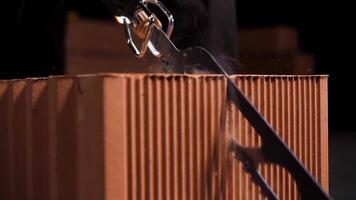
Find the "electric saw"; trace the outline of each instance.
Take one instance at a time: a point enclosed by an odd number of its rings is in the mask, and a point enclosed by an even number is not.
[[[149,52],[162,62],[163,70],[169,73],[183,74],[184,73],[206,73],[221,74],[226,78],[227,82],[226,100],[224,108],[221,114],[220,130],[215,141],[215,150],[223,157],[227,157],[228,154],[233,154],[236,159],[241,162],[246,172],[249,173],[252,180],[258,186],[265,197],[271,200],[279,199],[275,193],[260,174],[258,170],[258,165],[264,163],[271,163],[281,166],[288,171],[294,179],[302,200],[327,200],[332,199],[321,187],[319,184],[296,156],[281,139],[272,127],[249,101],[226,71],[208,51],[201,47],[191,47],[181,50],[176,47],[170,38],[174,28],[174,17],[166,7],[158,0],[103,0],[106,5],[111,11],[118,23],[122,24],[125,28],[126,41],[136,57],[141,58]],[[262,144],[260,148],[247,148],[239,145],[235,138],[226,132],[225,127],[227,111],[229,106],[236,106],[261,138]],[[221,176],[219,185],[225,185],[226,177],[226,163],[220,163],[215,171]],[[164,28],[161,22],[152,10],[151,7],[156,7],[155,10],[160,10],[166,17],[166,28]],[[222,195],[218,194],[214,199],[223,199]],[[223,162],[227,162],[227,159],[219,159]],[[141,41],[138,45],[136,41]]]

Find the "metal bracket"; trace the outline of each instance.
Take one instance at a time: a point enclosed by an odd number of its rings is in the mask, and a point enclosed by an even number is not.
[[[141,6],[140,11],[135,13],[132,19],[125,16],[117,16],[116,19],[119,23],[125,25],[125,34],[128,46],[132,49],[136,57],[141,58],[146,54],[148,47],[154,56],[159,57],[160,55],[151,43],[149,42],[151,38],[153,28],[159,23],[159,19],[148,9],[147,5],[152,4],[158,7],[166,16],[168,21],[168,25],[165,33],[169,39],[174,29],[174,18],[170,11],[158,0],[143,0],[140,2]],[[145,30],[145,33],[143,33],[143,39],[139,49],[137,45],[136,45],[132,36],[131,30],[138,26],[145,27],[141,30]],[[146,14],[147,20],[141,21],[143,20],[137,20],[139,12],[143,12]],[[145,24],[138,24],[143,23]]]

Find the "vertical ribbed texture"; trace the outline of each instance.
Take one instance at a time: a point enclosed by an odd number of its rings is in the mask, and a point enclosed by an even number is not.
[[[238,161],[222,162],[227,156],[217,152],[216,148],[223,149],[223,140],[217,142],[221,110],[225,99],[226,82],[222,76],[202,75],[179,76],[175,75],[101,75],[99,76],[65,77],[53,77],[49,79],[34,79],[0,82],[0,187],[0,198],[12,200],[17,199],[48,199],[52,200],[73,199],[112,200],[116,199],[139,200],[216,200],[219,196],[223,199],[265,199]],[[328,189],[327,77],[317,76],[235,76],[236,83],[256,107],[277,131],[282,139],[299,158],[327,191]],[[298,199],[299,195],[295,184],[287,171],[276,165],[262,164],[257,168],[280,199]],[[261,140],[239,111],[234,107],[229,107],[226,130],[241,145],[247,147],[261,147]],[[219,177],[223,173],[227,177]]]
[[[311,172],[327,191],[328,189],[328,183],[327,178],[322,179],[322,176],[328,177],[324,166],[328,167],[327,161],[328,155],[328,144],[327,139],[328,135],[326,126],[327,122],[327,106],[326,101],[327,79],[324,77],[320,77],[264,76],[250,77],[252,76],[237,76],[235,79],[238,85],[256,107],[278,132],[281,138],[290,148],[304,164],[307,169]],[[286,170],[281,167],[273,165],[262,164],[258,169],[280,199],[300,199],[296,185]],[[237,140],[242,146],[258,146],[259,142],[255,133],[246,122],[246,120],[241,118],[241,113],[237,111],[236,122],[237,129],[235,132]],[[233,199],[258,199],[258,193],[246,178],[244,173],[238,163],[235,163],[236,167],[233,173],[237,184],[242,184],[242,186],[237,188],[237,192],[242,187],[242,196]],[[325,96],[320,96],[321,92]]]
[[[30,110],[31,100],[30,91],[31,83],[25,80],[20,80],[12,82],[12,93],[11,100],[13,108],[12,123],[13,130],[12,141],[14,157],[13,158],[14,180],[14,200],[28,200],[32,199],[32,163],[32,137],[31,124],[32,120],[30,115],[31,109]]]
[[[52,131],[54,131],[56,148],[55,147],[56,154],[55,158],[56,166],[55,172],[56,178],[58,200],[64,199],[73,200],[78,200],[78,184],[77,180],[78,174],[78,122],[78,97],[77,92],[78,84],[75,78],[69,78],[71,77],[63,78],[59,77],[50,79],[55,84],[51,84],[50,90],[54,91],[51,99],[54,103],[55,109],[52,110],[53,114],[54,128]]]
[[[51,152],[53,156],[53,152],[49,149],[51,148],[50,141],[51,136],[50,132],[50,113],[49,88],[47,80],[42,79],[32,81],[31,104],[32,128],[32,132],[33,134],[32,138],[33,146],[32,152],[33,166],[33,198],[36,200],[45,200],[50,199],[50,188],[52,184],[50,176]]]
[[[14,187],[13,150],[12,136],[13,136],[12,126],[13,112],[12,113],[13,108],[11,99],[12,95],[12,82],[0,81],[0,199],[13,199],[14,195]]]
[[[128,100],[129,104],[128,118],[132,119],[129,124],[131,136],[137,135],[135,139],[131,138],[129,154],[133,158],[129,164],[130,174],[130,198],[135,199],[213,199],[214,194],[213,167],[213,140],[218,128],[219,114],[221,109],[219,105],[223,100],[224,87],[218,87],[226,84],[221,77],[217,78],[200,76],[191,77],[167,76],[147,76],[129,80]],[[291,148],[315,176],[322,171],[320,167],[322,157],[328,156],[314,153],[318,148],[321,152],[321,134],[327,136],[327,132],[321,133],[318,128],[321,122],[316,110],[325,108],[315,92],[321,90],[319,81],[326,82],[326,78],[312,77],[237,76],[236,81],[239,86],[249,98],[281,135],[280,136]],[[258,169],[281,199],[298,199],[299,195],[295,183],[286,170],[278,166],[264,164]],[[240,163],[234,161],[233,172],[228,190],[233,199],[263,199],[258,187],[252,183],[249,176],[244,172]],[[254,147],[260,147],[262,141],[241,114],[234,107],[230,119],[232,132],[237,141],[243,146]],[[322,186],[327,187],[324,181]],[[317,176],[318,182],[322,180]],[[141,131],[135,131],[138,127]]]
[[[223,91],[224,79],[215,77],[149,76],[144,76],[139,78],[129,79],[127,100],[129,104],[127,113],[129,132],[129,168],[129,193],[131,199],[208,199],[212,199],[213,193],[212,173],[213,167],[213,138],[217,131]]]

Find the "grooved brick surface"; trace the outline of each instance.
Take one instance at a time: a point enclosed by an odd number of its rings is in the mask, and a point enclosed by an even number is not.
[[[11,81],[0,81],[0,199],[101,200],[111,200],[118,199],[127,200],[142,199],[149,200],[214,199],[219,191],[218,176],[214,170],[217,162],[214,146],[219,127],[220,116],[225,96],[226,82],[222,76],[206,75],[155,75],[133,74],[100,74],[75,77],[51,77],[47,79],[31,79]],[[321,184],[324,189],[328,191],[328,145],[327,114],[327,76],[233,76],[238,85],[278,132],[283,140],[287,144]],[[238,161],[231,161],[223,195],[224,199],[264,199],[257,186],[253,184]],[[294,182],[285,170],[280,167],[263,164],[259,166],[259,171],[281,199],[300,199]],[[238,110],[232,108],[228,114],[228,132],[241,145],[251,147],[259,147],[262,142]]]

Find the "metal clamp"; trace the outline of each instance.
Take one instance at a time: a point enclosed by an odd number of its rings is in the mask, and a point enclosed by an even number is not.
[[[142,2],[147,3],[153,4],[155,5],[166,15],[168,22],[167,30],[165,32],[168,37],[169,39],[173,31],[174,27],[174,18],[170,11],[164,6],[164,4],[157,0],[145,0]]]
[[[139,12],[135,12],[132,22],[129,18],[125,16],[120,16],[116,17],[117,21],[125,26],[125,34],[127,41],[127,43],[134,53],[136,57],[141,58],[145,55],[147,50],[153,29],[156,25],[160,23],[156,16],[148,9],[147,5],[152,4],[158,7],[166,16],[168,20],[168,25],[165,33],[169,39],[173,31],[174,25],[174,20],[173,16],[167,8],[160,1],[156,0],[141,0],[141,5],[140,12],[144,12],[147,17],[147,21],[141,21],[137,20]],[[145,26],[144,30],[146,31],[143,35],[143,40],[140,49],[138,48],[133,39],[131,31],[133,29],[139,25],[138,23],[146,23],[140,26]],[[156,55],[155,53],[152,54]]]

